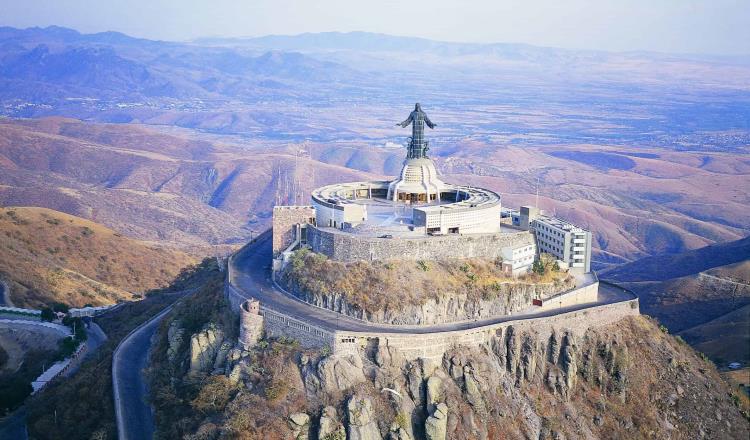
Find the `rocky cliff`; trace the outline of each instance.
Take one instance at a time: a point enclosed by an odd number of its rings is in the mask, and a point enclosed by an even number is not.
[[[172,383],[189,383],[172,389],[177,395],[156,405],[160,435],[167,437],[193,438],[398,439],[486,439],[507,438],[552,439],[595,438],[748,438],[750,425],[712,366],[681,341],[659,330],[651,319],[632,316],[607,327],[575,333],[563,327],[544,334],[512,327],[493,336],[489,345],[455,349],[437,361],[407,361],[386,346],[373,346],[349,357],[301,350],[293,340],[262,341],[254,348],[237,356],[227,352],[224,368],[205,373],[198,384],[187,369],[171,378]]]
[[[303,251],[295,255],[278,279],[286,290],[308,303],[371,322],[407,325],[426,325],[502,316],[525,309],[537,298],[543,299],[575,287],[575,278],[564,273],[548,273],[544,278],[532,273],[517,279],[506,277],[501,271],[497,262],[480,260],[458,260],[437,262],[411,261],[344,263],[328,260],[321,256]]]

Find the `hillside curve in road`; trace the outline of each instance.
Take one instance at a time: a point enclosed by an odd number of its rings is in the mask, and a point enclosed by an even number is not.
[[[135,329],[119,343],[113,355],[112,362],[112,376],[115,414],[119,440],[133,440],[152,439],[154,430],[153,414],[147,398],[148,390],[146,379],[143,375],[143,371],[147,364],[151,340],[161,321],[174,307],[175,302],[164,309],[155,316]]]
[[[267,230],[253,242],[244,247],[229,260],[230,282],[244,297],[258,299],[264,307],[296,318],[325,329],[359,332],[386,333],[409,333],[423,334],[470,329],[510,321],[547,317],[578,310],[635,299],[635,295],[623,288],[607,283],[600,282],[598,302],[558,308],[540,312],[519,314],[475,320],[432,325],[393,325],[368,322],[326,309],[314,306],[276,288],[270,276],[270,268],[272,260],[272,234]]]

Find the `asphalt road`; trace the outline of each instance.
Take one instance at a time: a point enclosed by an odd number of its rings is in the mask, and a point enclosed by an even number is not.
[[[233,286],[237,287],[245,297],[258,299],[264,307],[304,320],[309,323],[326,329],[365,332],[388,333],[416,333],[420,334],[469,329],[508,321],[552,316],[562,313],[633,299],[634,295],[616,286],[600,283],[599,290],[599,301],[594,304],[579,305],[559,308],[536,313],[520,314],[477,320],[434,325],[416,326],[400,326],[372,323],[346,316],[330,310],[313,306],[275,288],[270,276],[270,268],[272,257],[272,235],[266,232],[260,235],[255,242],[245,247],[230,260]]]
[[[152,410],[147,401],[148,392],[147,383],[143,371],[147,364],[152,338],[158,328],[160,322],[172,308],[173,304],[163,310],[157,315],[131,332],[118,346],[113,355],[112,366],[112,374],[115,409],[119,440],[133,440],[152,439],[154,430],[154,426]]]

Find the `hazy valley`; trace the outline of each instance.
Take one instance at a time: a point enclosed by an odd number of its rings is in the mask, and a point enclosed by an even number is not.
[[[0,26],[0,275],[15,306],[128,304],[95,319],[109,337],[70,377],[28,401],[28,427],[32,438],[116,438],[112,367],[120,343],[135,327],[174,303],[174,309],[139,342],[138,351],[151,344],[153,356],[129,367],[152,386],[156,433],[165,438],[316,438],[468,438],[745,438],[748,429],[747,367],[725,383],[714,368],[750,361],[750,57],[571,50],[516,44],[452,43],[360,32],[167,42],[135,38],[115,32],[90,34],[54,27],[21,29]],[[407,361],[386,345],[367,345],[354,357],[330,356],[330,349],[307,350],[291,339],[266,337],[247,350],[237,347],[237,321],[223,295],[226,266],[221,258],[238,249],[270,227],[274,205],[307,205],[312,189],[331,183],[390,178],[401,170],[408,132],[396,126],[419,100],[438,126],[425,134],[442,180],[490,189],[501,195],[503,207],[536,206],[593,232],[593,266],[601,278],[622,284],[638,295],[642,314],[580,332],[509,329],[490,336],[490,345],[447,352],[441,360]],[[321,293],[320,272],[326,272],[333,292],[365,293],[366,302],[353,304],[373,316],[387,308],[406,315],[420,303],[414,297],[436,295],[441,285],[476,297],[465,278],[488,284],[501,278],[492,262],[433,264],[431,273],[416,264],[381,275],[381,265],[341,264],[323,259],[303,264],[308,297]],[[382,322],[405,322],[403,316],[380,316]],[[442,425],[443,437],[425,436]]]

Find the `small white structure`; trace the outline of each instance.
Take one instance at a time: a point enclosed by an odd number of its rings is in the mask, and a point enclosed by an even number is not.
[[[530,271],[536,256],[537,245],[533,244],[524,244],[512,247],[506,247],[502,249],[502,269],[504,273],[515,277]]]
[[[72,308],[67,312],[72,317],[82,317],[86,316],[91,317],[96,316],[114,307],[116,304],[112,304],[108,305],[94,307]]]

